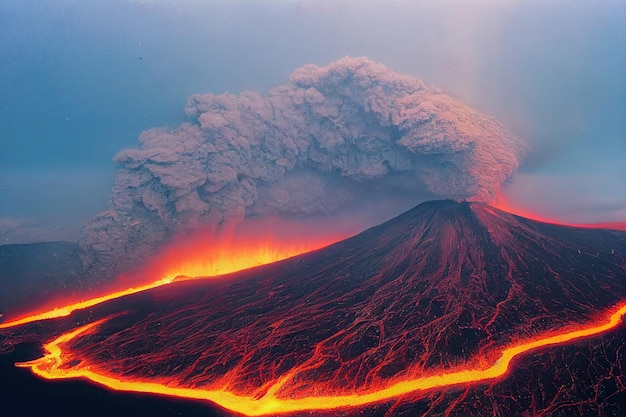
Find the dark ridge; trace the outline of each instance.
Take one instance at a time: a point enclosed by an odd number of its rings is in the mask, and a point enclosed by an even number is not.
[[[75,243],[61,241],[40,243],[0,245],[0,312],[17,307],[27,302],[31,305],[40,301],[44,301],[56,295],[77,289],[88,284],[84,282],[85,276],[79,245]]]

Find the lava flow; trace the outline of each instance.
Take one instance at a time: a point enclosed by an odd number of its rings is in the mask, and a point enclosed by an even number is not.
[[[0,324],[0,329],[12,327],[31,322],[68,316],[74,311],[95,306],[104,302],[173,283],[179,281],[210,278],[258,266],[272,263],[321,248],[338,241],[345,236],[339,235],[314,236],[306,239],[290,237],[281,237],[259,234],[254,227],[247,224],[250,229],[245,233],[238,233],[231,230],[227,233],[198,234],[186,240],[177,242],[156,256],[140,275],[153,278],[133,285],[137,278],[119,277],[116,289],[106,288],[102,289],[100,294],[86,297],[82,300],[71,302],[61,301],[42,311],[34,311]],[[153,276],[162,277],[154,281]],[[292,227],[296,226],[285,224]]]
[[[44,357],[30,362],[18,363],[17,367],[30,367],[34,373],[46,379],[62,379],[83,377],[116,390],[161,394],[193,399],[209,400],[227,409],[250,416],[259,416],[300,411],[316,410],[317,411],[359,406],[380,402],[418,391],[422,391],[484,381],[500,377],[506,374],[513,359],[528,352],[542,347],[566,343],[576,339],[597,335],[616,327],[626,313],[626,305],[622,305],[606,319],[598,324],[572,331],[556,332],[552,335],[521,343],[504,349],[495,362],[486,368],[453,369],[437,374],[401,380],[389,386],[367,392],[338,395],[319,395],[294,399],[278,397],[277,393],[288,380],[294,377],[292,373],[283,376],[269,386],[265,395],[261,397],[240,396],[222,388],[214,390],[200,388],[178,387],[173,381],[125,380],[92,370],[90,365],[79,360],[80,366],[64,368],[62,345],[103,323],[105,319],[86,325],[60,336],[43,347],[48,352]]]
[[[113,300],[45,326],[25,326],[2,333],[16,332],[16,341],[29,339],[29,332],[46,332],[45,357],[21,365],[46,378],[84,377],[116,390],[139,391],[208,400],[241,414],[256,415],[362,407],[390,415],[407,403],[416,405],[397,414],[425,414],[424,410],[434,410],[443,396],[458,395],[436,415],[465,414],[468,398],[486,398],[474,415],[540,414],[543,409],[558,407],[559,392],[580,396],[584,390],[563,388],[553,390],[528,383],[523,392],[545,391],[516,397],[528,402],[522,409],[484,411],[492,403],[485,391],[525,374],[513,371],[519,360],[530,360],[553,349],[542,348],[587,343],[595,335],[612,335],[626,311],[626,233],[600,229],[586,229],[548,224],[522,218],[483,204],[439,201],[423,204],[379,226],[319,250],[217,279],[179,282]],[[603,395],[624,394],[619,347],[597,369],[609,369],[592,381],[591,372],[576,374],[577,384],[600,385],[599,380],[615,382],[595,391]],[[582,396],[580,402],[588,403],[594,399]]]

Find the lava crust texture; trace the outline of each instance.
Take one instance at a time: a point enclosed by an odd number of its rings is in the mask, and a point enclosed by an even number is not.
[[[423,204],[398,217],[347,240],[312,253],[208,281],[182,282],[111,302],[57,322],[68,326],[81,320],[105,318],[103,322],[64,344],[63,368],[88,367],[92,371],[122,380],[155,382],[172,387],[225,391],[241,398],[260,399],[270,394],[279,401],[334,396],[368,395],[404,381],[465,369],[484,369],[496,363],[504,348],[592,325],[626,300],[626,233],[607,230],[581,229],[537,222],[509,214],[481,203],[438,201]],[[414,392],[376,402],[358,412],[396,415],[499,415],[515,413],[561,415],[608,415],[626,410],[615,405],[625,395],[623,326],[602,337],[556,347],[536,350],[514,361],[508,375],[477,384],[450,383],[451,387]],[[345,414],[356,410],[342,407]],[[124,312],[110,317],[112,311]]]

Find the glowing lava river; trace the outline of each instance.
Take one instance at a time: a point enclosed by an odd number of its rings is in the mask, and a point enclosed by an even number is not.
[[[43,358],[17,364],[46,379],[85,378],[115,390],[152,393],[210,401],[228,410],[247,415],[268,415],[341,409],[344,416],[352,411],[366,415],[515,415],[586,415],[595,405],[596,415],[619,415],[626,390],[623,360],[626,306],[626,232],[586,229],[535,222],[485,205],[445,201],[426,203],[388,222],[320,250],[208,280],[169,279],[168,285],[90,300],[88,305],[74,305],[57,316],[34,315],[2,324],[5,346],[29,340],[46,340]]]
[[[44,346],[47,352],[45,356],[37,360],[16,364],[20,367],[30,367],[34,373],[47,379],[58,379],[83,377],[116,390],[153,393],[196,399],[208,400],[226,408],[250,416],[257,416],[308,410],[323,410],[364,405],[394,398],[408,393],[463,384],[478,382],[495,378],[505,375],[511,362],[515,357],[541,347],[569,342],[575,339],[596,335],[616,327],[626,312],[626,304],[609,316],[608,321],[595,326],[582,328],[574,331],[567,331],[506,348],[494,364],[484,369],[460,369],[450,370],[437,375],[425,376],[401,381],[387,387],[370,392],[330,396],[320,395],[295,399],[277,398],[276,393],[291,376],[287,374],[267,389],[267,393],[260,398],[239,396],[224,390],[207,390],[200,388],[189,388],[173,386],[166,382],[159,382],[124,380],[95,371],[88,365],[77,367],[64,368],[62,345],[99,325],[102,321],[94,322],[62,335]]]
[[[91,307],[107,301],[181,281],[197,279],[205,279],[275,262],[321,248],[340,239],[336,237],[319,238],[294,244],[252,235],[236,237],[230,234],[226,235],[196,236],[192,241],[177,245],[156,257],[157,261],[148,266],[149,276],[164,275],[163,278],[145,283],[116,290],[104,291],[101,295],[89,297],[81,301],[66,303],[60,303],[50,309],[20,317],[0,324],[0,329],[12,327],[36,321],[64,317],[75,311]]]

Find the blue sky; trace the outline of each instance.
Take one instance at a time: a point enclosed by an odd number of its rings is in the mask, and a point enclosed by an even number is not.
[[[74,239],[79,232],[81,221],[104,209],[115,172],[111,157],[122,148],[136,146],[140,131],[156,126],[174,126],[185,120],[184,107],[187,98],[194,93],[252,90],[261,91],[286,81],[292,70],[307,63],[327,64],[346,55],[368,56],[400,72],[415,75],[495,117],[531,144],[531,151],[518,173],[504,189],[512,201],[567,221],[584,222],[626,220],[626,43],[626,2],[621,0],[587,1],[484,1],[318,0],[152,1],[6,0],[0,3],[0,194],[0,243],[46,239]]]

